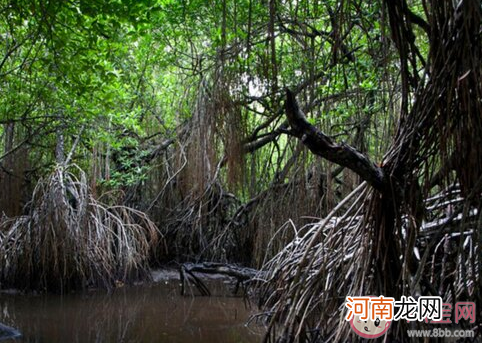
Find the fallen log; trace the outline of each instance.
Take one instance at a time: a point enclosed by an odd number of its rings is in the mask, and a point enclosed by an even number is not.
[[[203,296],[210,296],[211,294],[208,288],[200,278],[195,273],[203,274],[220,275],[231,277],[236,279],[236,285],[233,293],[236,294],[239,289],[239,286],[245,284],[251,280],[253,280],[258,273],[255,269],[228,264],[213,262],[206,262],[202,263],[185,263],[181,265],[180,269],[181,291],[181,295],[185,295],[186,283],[192,282]]]

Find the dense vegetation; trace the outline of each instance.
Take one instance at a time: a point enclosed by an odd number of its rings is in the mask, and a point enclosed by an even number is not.
[[[173,261],[214,261],[238,263],[264,269],[265,280],[256,289],[262,308],[270,310],[269,333],[292,340],[340,339],[348,334],[338,315],[345,295],[381,294],[391,296],[424,294],[441,296],[448,302],[475,300],[482,309],[481,287],[482,101],[482,10],[480,0],[443,1],[433,0],[364,1],[206,0],[110,1],[0,0],[0,211],[0,286],[50,290],[107,285],[145,275],[148,266]],[[403,329],[395,327],[390,334],[403,337]]]

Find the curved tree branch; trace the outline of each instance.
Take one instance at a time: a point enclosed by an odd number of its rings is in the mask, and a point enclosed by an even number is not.
[[[384,173],[381,167],[369,160],[369,158],[349,145],[344,143],[338,144],[334,142],[320,130],[307,121],[305,115],[300,109],[296,99],[294,93],[286,88],[286,94],[287,98],[285,104],[286,115],[291,128],[290,134],[298,138],[315,154],[339,165],[350,169],[359,175],[365,181],[379,191],[382,192],[386,191]]]

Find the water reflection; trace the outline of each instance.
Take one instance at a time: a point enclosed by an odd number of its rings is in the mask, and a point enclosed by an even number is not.
[[[250,314],[250,310],[246,308],[243,299],[219,296],[207,297],[180,297],[177,281],[173,281],[147,285],[118,288],[111,295],[104,292],[93,292],[88,294],[50,295],[35,296],[29,295],[0,295],[0,322],[18,328],[24,336],[14,342],[44,343],[67,342],[77,343],[98,342],[161,343],[252,343],[260,341],[260,336],[244,325]],[[216,285],[222,289],[223,285]]]

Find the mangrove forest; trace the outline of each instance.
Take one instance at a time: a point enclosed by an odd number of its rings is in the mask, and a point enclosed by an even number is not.
[[[477,342],[482,342],[482,1],[475,0],[0,0],[0,338],[13,342],[294,343],[357,342]]]

